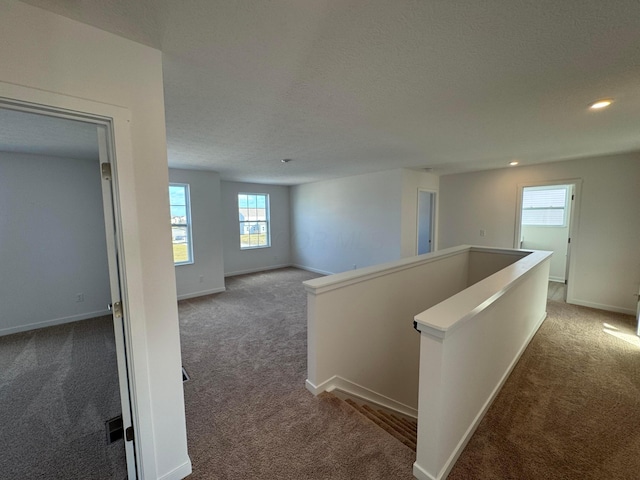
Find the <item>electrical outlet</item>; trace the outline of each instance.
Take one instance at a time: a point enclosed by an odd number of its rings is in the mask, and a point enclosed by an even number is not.
[[[78,293],[76,296],[76,301],[77,303],[84,302],[84,293]]]
[[[199,277],[199,283],[203,283],[204,281],[204,277],[205,276],[201,275]]]
[[[481,229],[480,232],[480,237],[485,237],[486,233],[485,229]]]

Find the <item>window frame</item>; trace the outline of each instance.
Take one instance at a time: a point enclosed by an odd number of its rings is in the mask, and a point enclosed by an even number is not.
[[[521,226],[526,227],[561,228],[568,228],[568,215],[569,203],[571,200],[571,189],[570,185],[543,185],[541,186],[533,186],[523,187],[522,194],[521,219]],[[524,198],[527,190],[532,191],[559,190],[564,190],[565,192],[564,205],[561,207],[557,206],[541,207],[530,207],[528,208],[524,206]],[[562,224],[525,223],[524,215],[525,211],[543,211],[562,210]]]
[[[186,224],[174,224],[173,219],[174,217],[170,215],[170,219],[172,232],[172,254],[173,252],[173,245],[177,244],[173,240],[173,227],[184,227],[186,231],[187,239],[186,239],[188,259],[187,261],[175,261],[175,255],[173,256],[174,266],[186,265],[190,265],[194,263],[193,244],[192,225],[190,191],[190,185],[186,183],[170,182],[169,185],[169,192],[171,187],[180,187],[184,188],[185,198],[185,212]],[[171,212],[171,207],[175,205],[182,207],[182,205],[173,204],[171,201],[171,196],[169,193],[169,198],[170,214]]]
[[[239,236],[240,248],[241,251],[268,248],[272,246],[271,241],[270,194],[266,193],[250,192],[237,192],[236,197],[236,203],[238,215],[238,224],[240,232]],[[265,197],[265,220],[240,220],[241,211],[240,202],[240,196],[243,195],[248,196]],[[242,237],[244,235],[248,235],[242,233],[243,229],[243,224],[247,223],[265,223],[266,244],[262,245],[251,245],[243,246]]]

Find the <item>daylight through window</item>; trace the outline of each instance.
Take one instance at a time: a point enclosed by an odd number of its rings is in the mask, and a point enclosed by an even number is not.
[[[238,196],[239,223],[240,229],[240,245],[241,249],[261,248],[270,246],[270,225],[269,198],[269,194],[241,193]]]
[[[176,265],[193,263],[191,227],[189,190],[189,185],[185,184],[170,184],[169,188],[173,249],[174,264]]]
[[[526,187],[523,191],[522,218],[522,225],[545,226],[553,226],[562,227],[566,226],[566,218],[568,195],[568,186],[546,186],[544,187]]]

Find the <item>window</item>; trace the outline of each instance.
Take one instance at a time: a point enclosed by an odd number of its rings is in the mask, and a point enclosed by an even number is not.
[[[189,185],[185,184],[170,184],[169,189],[171,218],[174,265],[190,264],[193,263],[192,243],[191,227]]]
[[[243,193],[238,193],[238,200],[239,219],[240,233],[240,245],[241,249],[248,249],[270,247],[270,225],[269,194]]]
[[[527,187],[523,189],[522,220],[522,225],[566,227],[567,222],[567,203],[569,199],[569,186],[560,186]]]

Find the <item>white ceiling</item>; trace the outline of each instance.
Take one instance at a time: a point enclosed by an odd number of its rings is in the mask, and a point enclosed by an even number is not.
[[[456,0],[388,0],[384,1],[326,0],[128,0],[30,0],[26,2],[163,50],[169,164],[174,167],[211,169],[220,172],[223,179],[283,184],[292,184],[401,167],[432,167],[437,174],[502,167],[515,158],[526,164],[640,149],[640,2],[636,0]],[[609,109],[598,112],[587,111],[587,104],[604,96],[617,100]]]

